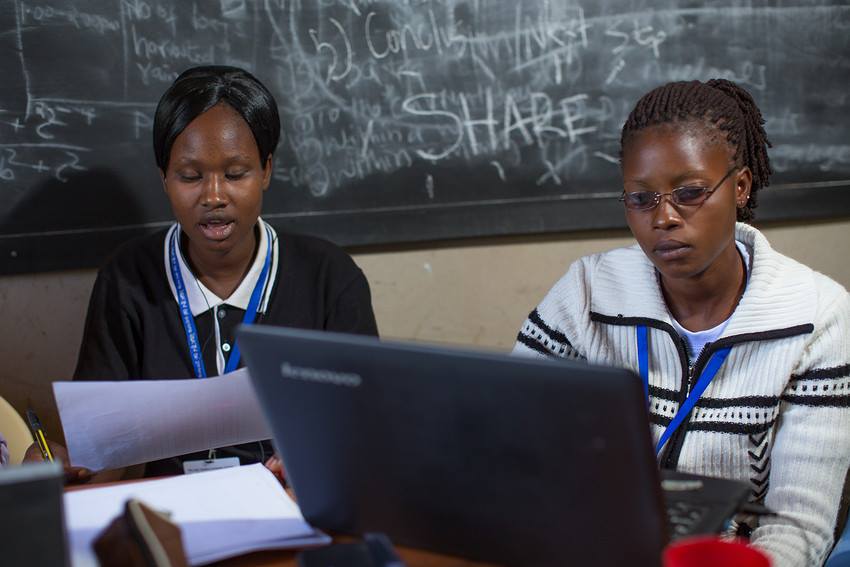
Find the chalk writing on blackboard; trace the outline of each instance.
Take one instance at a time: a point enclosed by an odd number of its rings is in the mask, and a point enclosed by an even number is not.
[[[495,232],[570,228],[519,221],[510,203],[558,203],[609,198],[619,191],[619,131],[627,112],[643,92],[666,81],[724,77],[740,83],[751,92],[765,113],[778,186],[831,184],[850,179],[850,145],[845,142],[850,119],[835,109],[846,105],[850,63],[850,8],[841,2],[811,0],[804,6],[780,6],[766,0],[733,7],[718,1],[669,0],[648,5],[622,0],[231,0],[179,2],[175,0],[1,0],[0,9],[0,57],[0,188],[6,197],[0,205],[0,238],[21,235],[27,200],[40,191],[78,191],[93,176],[107,171],[115,186],[96,188],[105,201],[122,192],[141,208],[130,219],[122,206],[74,225],[74,211],[68,211],[59,227],[37,219],[25,224],[34,231],[160,225],[171,219],[166,200],[156,193],[159,182],[149,146],[155,101],[180,71],[198,64],[228,64],[249,68],[275,92],[283,119],[282,141],[273,170],[276,190],[268,193],[264,214],[281,222],[324,215],[337,237],[350,217],[375,212],[412,210],[435,211],[492,203],[505,208]],[[401,225],[347,242],[403,241],[416,237]],[[436,236],[452,236],[454,228],[443,222]]]

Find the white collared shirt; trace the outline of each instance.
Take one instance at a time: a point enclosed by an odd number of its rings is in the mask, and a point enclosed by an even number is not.
[[[191,312],[195,318],[211,309],[214,323],[217,349],[217,374],[222,374],[226,364],[225,355],[230,352],[233,345],[227,342],[222,342],[219,321],[219,310],[226,306],[237,308],[246,312],[253,291],[263,270],[268,244],[269,234],[272,239],[272,257],[267,282],[258,309],[258,313],[265,313],[276,281],[278,258],[278,242],[277,235],[273,228],[258,217],[260,239],[255,257],[249,270],[237,288],[228,298],[222,299],[203,285],[191,270],[183,255],[179,244],[182,231],[180,226],[177,222],[170,228],[165,238],[164,253],[165,270],[173,296],[178,302],[176,289],[172,276],[169,258],[171,237],[177,230],[178,246],[178,263],[185,286]]]

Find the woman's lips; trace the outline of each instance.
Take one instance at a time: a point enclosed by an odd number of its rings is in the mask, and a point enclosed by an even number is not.
[[[664,260],[672,260],[679,259],[689,254],[692,249],[689,245],[676,241],[661,241],[654,247],[653,251],[656,256]]]
[[[229,237],[232,232],[235,225],[232,221],[216,220],[212,220],[207,222],[198,224],[199,229],[205,237],[211,240],[223,240]]]

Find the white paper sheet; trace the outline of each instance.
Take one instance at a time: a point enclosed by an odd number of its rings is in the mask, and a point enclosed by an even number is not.
[[[53,387],[71,463],[94,471],[127,466],[213,448],[228,446],[271,438],[271,433],[261,410],[246,370],[242,369],[219,377],[183,380],[148,380],[109,382],[54,382]]]
[[[310,527],[303,518],[296,504],[292,501],[272,474],[260,464],[183,476],[74,491],[65,494],[65,517],[75,566],[95,564],[91,544],[98,534],[121,512],[127,499],[135,497],[154,509],[170,512],[172,521],[181,527],[184,549],[191,565],[201,565],[255,550],[308,546],[329,543],[330,538]]]

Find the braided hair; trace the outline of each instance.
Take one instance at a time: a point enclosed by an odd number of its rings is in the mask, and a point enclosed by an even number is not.
[[[704,83],[699,81],[672,82],[656,88],[643,96],[637,103],[624,124],[621,137],[621,156],[626,143],[632,135],[648,127],[665,124],[702,127],[706,129],[709,135],[715,134],[733,150],[735,164],[749,167],[753,177],[749,198],[745,206],[737,210],[738,221],[749,222],[754,218],[753,210],[757,205],[757,192],[768,185],[772,171],[767,151],[771,145],[764,130],[764,119],[752,96],[739,85],[724,79],[713,79]]]

